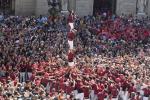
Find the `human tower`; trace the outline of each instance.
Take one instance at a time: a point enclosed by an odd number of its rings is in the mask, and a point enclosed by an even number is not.
[[[68,36],[68,42],[69,46],[68,55],[68,65],[71,67],[75,66],[74,65],[74,41],[75,35],[74,22],[75,16],[72,10],[69,14],[68,18],[68,22],[69,30],[67,34]]]

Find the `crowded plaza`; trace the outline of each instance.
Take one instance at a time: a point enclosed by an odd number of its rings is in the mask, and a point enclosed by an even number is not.
[[[0,100],[150,100],[150,18],[147,17],[138,20],[137,16],[127,15],[129,16],[123,14],[119,16],[109,13],[97,13],[94,15],[80,17],[71,10],[70,14],[66,16],[62,14],[56,17],[48,16],[9,16],[0,16]]]

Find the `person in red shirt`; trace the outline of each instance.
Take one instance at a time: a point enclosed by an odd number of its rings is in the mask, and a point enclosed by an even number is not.
[[[69,48],[72,49],[73,49],[73,40],[75,36],[75,33],[73,31],[69,31],[71,32],[68,32],[68,40]]]
[[[30,79],[32,75],[33,68],[32,67],[32,63],[30,61],[27,65],[27,73],[28,79]]]
[[[128,90],[131,97],[131,93],[136,93],[136,89],[133,82],[132,84],[131,82],[131,84]]]
[[[68,62],[73,62],[74,56],[74,51],[73,50],[69,50],[68,57]]]
[[[106,98],[105,90],[104,92],[105,87],[102,81],[101,80],[98,84],[98,92],[97,97],[98,95],[98,100],[104,100],[105,96]]]
[[[93,83],[95,84],[92,84],[92,89],[94,90],[94,94],[97,95],[98,93],[98,87],[97,83]]]
[[[9,75],[12,80],[15,80],[16,78],[16,74],[13,70],[9,72]]]
[[[71,11],[68,17],[68,22],[70,29],[70,31],[74,29],[74,24],[75,16],[73,11]]]
[[[106,71],[101,67],[99,67],[97,71],[98,75],[100,76],[104,76]]]
[[[84,99],[89,99],[90,90],[89,86],[88,81],[84,79],[83,82],[82,88],[81,88],[84,94]]]
[[[111,97],[112,99],[116,99],[117,100],[118,95],[119,93],[117,88],[114,83],[112,83],[109,88],[109,89],[111,93]]]
[[[87,86],[86,86],[82,87],[82,88],[84,95],[85,99],[89,99],[89,87]]]
[[[102,92],[98,92],[97,97],[98,95],[98,100],[104,100],[105,98],[105,92],[103,90]]]
[[[68,18],[68,23],[73,23],[75,18],[75,16],[73,11],[74,10],[70,11]]]
[[[148,88],[144,88],[143,91],[144,91],[144,95],[143,100],[150,100],[148,99],[150,95],[150,85]]]
[[[41,80],[41,84],[46,87],[49,81],[48,78],[47,74],[45,74],[43,78]]]
[[[74,88],[70,80],[69,79],[65,80],[64,84],[65,88],[64,92],[65,91],[68,95],[69,94],[73,91]]]
[[[68,39],[69,41],[73,41],[74,37],[75,37],[75,33],[73,31],[69,31],[71,32],[68,32]]]
[[[146,29],[144,32],[144,36],[145,38],[149,37],[150,34],[149,33]]]

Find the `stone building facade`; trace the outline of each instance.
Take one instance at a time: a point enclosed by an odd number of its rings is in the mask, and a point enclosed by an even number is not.
[[[13,0],[13,6],[12,6],[15,11],[15,15],[48,15],[48,10],[49,8],[47,0]],[[94,10],[93,7],[94,9],[94,1],[96,0],[67,0],[69,1],[65,0],[69,3],[67,5],[69,10],[74,10],[77,14],[81,16],[88,15],[92,15]],[[119,15],[123,14],[121,13],[128,14],[133,14],[133,15],[137,14],[137,0],[109,0],[112,1],[116,1],[114,2],[110,2],[114,4],[115,2],[115,6],[111,8],[115,11],[116,12],[113,12]],[[146,14],[150,16],[150,0],[147,1],[149,1],[147,5],[147,7]],[[59,1],[61,0],[57,0]]]

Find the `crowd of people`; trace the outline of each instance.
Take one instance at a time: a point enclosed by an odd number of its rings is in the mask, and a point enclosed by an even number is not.
[[[150,92],[150,19],[148,18],[138,19],[132,16],[124,16],[109,15],[105,14],[98,14],[95,16],[76,17],[74,21],[76,32],[75,31],[74,45],[75,49],[73,51],[75,66],[71,67],[68,66],[68,47],[67,35],[69,28],[67,22],[68,19],[62,15],[54,19],[51,17],[46,17],[42,16],[38,17],[32,16],[28,17],[18,16],[12,16],[2,17],[0,21],[0,92],[0,100],[87,100],[149,100]]]

